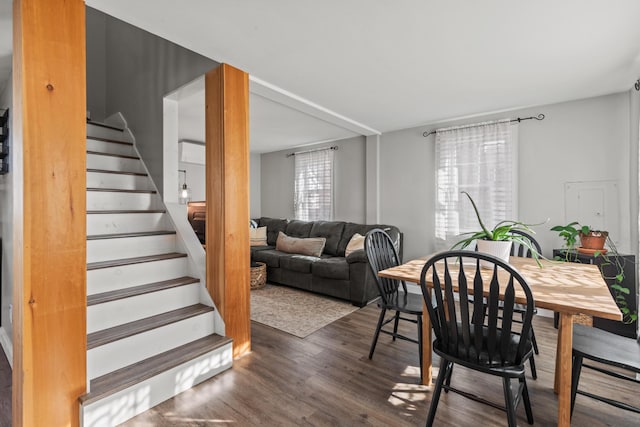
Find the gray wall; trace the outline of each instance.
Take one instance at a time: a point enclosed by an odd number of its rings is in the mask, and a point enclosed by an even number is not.
[[[398,226],[405,234],[405,259],[423,256],[433,251],[435,189],[434,156],[434,137],[423,138],[423,131],[453,125],[479,122],[498,118],[523,117],[545,113],[545,121],[525,121],[519,125],[519,219],[526,222],[539,222],[549,219],[549,223],[536,228],[536,236],[548,257],[552,248],[561,246],[562,240],[548,228],[570,219],[565,217],[564,182],[614,180],[619,183],[619,249],[624,252],[637,253],[637,172],[631,170],[631,165],[637,165],[637,136],[630,135],[630,129],[638,127],[637,112],[632,124],[631,97],[638,98],[636,93],[626,92],[593,98],[518,110],[502,114],[488,115],[471,119],[391,132],[382,135],[380,151],[380,188],[381,222]]]
[[[261,213],[261,155],[253,152],[250,156],[250,218],[257,218],[262,216]]]
[[[105,14],[89,7],[86,7],[86,60],[87,100],[87,109],[91,114],[91,119],[97,121],[102,121],[105,119],[106,91],[106,21],[107,18]]]
[[[111,17],[106,18],[106,103],[105,111],[107,116],[119,112],[123,114],[136,139],[137,146],[158,189],[162,192],[163,150],[162,140],[163,134],[163,97],[173,91],[216,67],[218,63],[154,35]]]
[[[10,172],[5,175],[0,175],[0,237],[2,240],[2,256],[0,260],[0,264],[2,279],[1,297],[2,301],[0,308],[0,323],[12,342],[12,329],[9,313],[9,306],[12,302],[13,288],[13,195],[17,190],[17,184],[14,179],[15,175],[13,161],[16,158],[15,153],[17,148],[13,146],[12,135],[13,132],[11,123],[9,123],[10,131],[8,141],[11,152]],[[7,83],[2,93],[0,93],[0,109],[12,108],[12,75],[10,75]],[[14,112],[10,110],[10,120]]]
[[[261,215],[266,217],[293,218],[294,214],[294,157],[286,157],[287,153],[309,149],[333,146],[339,147],[335,153],[334,168],[334,220],[364,223],[366,215],[365,206],[365,137],[356,137],[333,142],[262,154],[261,159]]]

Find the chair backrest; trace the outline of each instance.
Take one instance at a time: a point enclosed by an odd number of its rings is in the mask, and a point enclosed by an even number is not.
[[[406,284],[402,281],[386,278],[379,277],[378,272],[382,270],[400,265],[400,260],[398,254],[391,238],[386,232],[381,229],[374,229],[367,232],[365,239],[365,250],[370,268],[376,282],[382,302],[387,306],[393,301],[398,292],[399,286],[403,286],[403,290],[406,294]]]
[[[428,260],[422,270],[420,284],[436,339],[439,340],[442,351],[453,356],[478,362],[487,358],[493,365],[520,365],[526,352],[531,329],[534,305],[534,300],[530,289],[524,278],[510,265],[497,258],[487,254],[469,251],[451,251],[438,254]],[[525,307],[521,330],[516,332],[512,329],[516,294]],[[481,260],[489,262],[492,268],[483,268],[480,264]],[[525,339],[513,340],[515,332]],[[468,300],[471,294],[485,297]],[[488,288],[485,292],[484,283],[488,281]],[[430,297],[429,287],[433,292],[433,297]],[[460,298],[454,297],[457,292]]]
[[[532,258],[533,254],[530,248],[523,244],[523,243],[516,240],[512,240],[512,246],[510,255],[513,256]],[[530,246],[536,250],[538,254],[541,254],[541,248],[538,242],[529,234],[523,231],[519,230],[512,230],[510,234],[517,235],[515,236],[529,241]]]

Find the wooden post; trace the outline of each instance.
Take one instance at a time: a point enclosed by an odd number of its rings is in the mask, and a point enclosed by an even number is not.
[[[223,64],[205,75],[206,121],[206,237],[207,243],[206,262],[207,287],[225,323],[226,329],[225,334],[233,339],[234,359],[250,351],[250,263],[249,240],[249,135],[248,74],[229,65]]]
[[[52,0],[14,0],[13,110],[14,148],[22,152],[22,162],[13,166],[14,179],[23,183],[22,191],[15,193],[14,242],[13,347],[14,351],[12,421],[14,426],[79,426],[79,398],[86,390],[86,145],[85,5],[82,0],[60,2]]]

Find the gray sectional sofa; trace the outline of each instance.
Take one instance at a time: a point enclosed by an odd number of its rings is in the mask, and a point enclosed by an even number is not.
[[[310,222],[295,220],[277,219],[264,217],[255,220],[259,227],[267,226],[267,246],[251,246],[251,260],[267,264],[267,281],[302,289],[346,300],[359,307],[363,306],[378,296],[377,286],[370,270],[364,250],[358,250],[345,257],[345,250],[354,233],[364,235],[373,228],[383,228],[392,238],[402,259],[402,235],[396,227],[385,225],[366,225],[336,221],[318,221]],[[326,237],[326,242],[322,255],[318,257],[281,252],[275,248],[278,235],[281,231],[288,236],[301,238],[314,237]]]

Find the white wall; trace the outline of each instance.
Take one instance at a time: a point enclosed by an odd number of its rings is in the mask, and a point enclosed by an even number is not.
[[[391,132],[382,134],[380,148],[380,188],[381,222],[396,225],[404,232],[405,240],[404,253],[407,260],[433,252],[435,188],[434,161],[434,137],[423,138],[422,133],[436,128],[508,117],[526,117],[542,113],[546,115],[545,121],[526,121],[519,124],[519,219],[526,222],[540,222],[549,218],[549,223],[536,228],[536,236],[543,248],[545,255],[550,256],[553,248],[560,247],[562,242],[555,232],[548,231],[551,226],[568,222],[571,218],[565,218],[564,182],[616,180],[619,187],[619,236],[615,236],[621,251],[635,253],[637,249],[637,239],[632,245],[632,236],[637,234],[637,202],[632,202],[631,195],[638,192],[637,179],[632,177],[631,164],[637,164],[637,156],[631,159],[630,91],[593,98],[518,110],[502,114],[488,115],[471,119]]]
[[[91,114],[91,119],[95,121],[102,121],[105,119],[106,77],[106,15],[90,7],[86,7],[86,59],[87,109]]]
[[[334,159],[334,219],[341,221],[350,221],[364,224],[366,215],[365,198],[365,137],[355,137],[333,142],[307,146],[293,149],[261,154],[261,216],[281,218],[294,218],[294,157],[285,157],[288,153],[323,147],[338,146]]]
[[[261,155],[257,153],[250,154],[250,218],[258,218],[262,216],[261,213]]]
[[[18,158],[18,150],[13,143],[13,131],[11,121],[13,116],[12,105],[12,75],[10,75],[7,83],[0,95],[0,109],[10,108],[10,117],[8,142],[10,149],[10,173],[0,176],[0,237],[2,241],[2,255],[0,262],[2,285],[1,289],[0,324],[8,340],[12,342],[12,327],[9,312],[9,306],[12,302],[13,292],[13,231],[13,219],[14,193],[20,186],[16,181],[15,162]],[[0,340],[4,339],[0,335]]]

